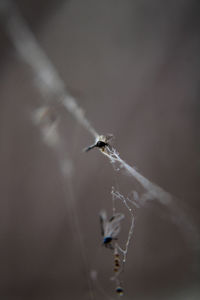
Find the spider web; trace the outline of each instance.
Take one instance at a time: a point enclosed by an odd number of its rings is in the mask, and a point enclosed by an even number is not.
[[[77,237],[87,280],[90,299],[95,299],[95,289],[99,290],[104,297],[111,298],[102,287],[98,279],[96,270],[91,272],[81,229],[74,190],[74,177],[73,173],[74,167],[74,162],[66,150],[64,138],[59,130],[59,112],[53,104],[54,102],[72,115],[77,123],[87,131],[94,139],[98,139],[99,134],[86,117],[84,111],[78,104],[75,98],[69,94],[65,84],[57,73],[57,71],[40,46],[38,42],[28,27],[17,9],[12,2],[6,1],[1,2],[1,12],[6,20],[5,24],[8,35],[23,62],[29,65],[37,81],[37,87],[41,94],[50,99],[46,105],[42,104],[32,115],[32,120],[39,129],[41,133],[43,140],[54,152],[60,168],[62,183],[66,200],[66,206],[70,216],[70,221],[72,229]],[[116,201],[120,201],[128,212],[130,219],[130,224],[126,241],[123,247],[118,241],[115,247],[122,255],[122,271],[126,262],[130,243],[134,232],[135,218],[134,211],[145,205],[149,201],[154,200],[167,207],[171,221],[175,223],[180,229],[185,237],[195,244],[198,238],[196,230],[184,212],[180,210],[177,199],[160,187],[150,181],[141,174],[122,159],[117,150],[113,147],[107,147],[105,151],[100,151],[109,161],[114,166],[114,172],[119,172],[124,176],[129,176],[139,183],[142,192],[138,193],[135,189],[133,192],[132,198],[124,196],[115,186],[111,189],[110,200],[112,210],[114,215],[116,211]],[[121,271],[113,276],[117,286],[120,281]]]

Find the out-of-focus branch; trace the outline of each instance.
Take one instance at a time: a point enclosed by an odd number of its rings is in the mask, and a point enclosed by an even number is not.
[[[84,110],[80,108],[76,101],[68,92],[63,81],[60,77],[57,71],[40,46],[33,34],[28,27],[26,23],[22,17],[14,3],[8,0],[1,0],[0,9],[0,15],[2,18],[5,25],[6,30],[13,44],[22,60],[30,66],[37,80],[39,89],[43,92],[45,90],[46,93],[58,103],[59,103],[84,127],[95,137],[99,135],[84,115]]]

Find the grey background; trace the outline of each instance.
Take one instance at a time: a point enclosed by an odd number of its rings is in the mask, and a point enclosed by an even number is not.
[[[200,166],[199,143],[199,125],[200,33],[199,20],[200,6],[199,1],[184,0],[166,1],[77,0],[63,1],[27,1],[17,0],[16,4],[48,56],[56,67],[70,92],[84,109],[88,118],[100,133],[114,133],[115,145],[123,158],[131,165],[136,166],[142,174],[175,196],[178,200],[178,207],[194,225],[193,231],[172,222],[172,217],[166,208],[153,201],[136,212],[136,223],[123,276],[124,299],[199,299],[199,259],[198,242],[192,235],[199,232],[199,178]],[[39,130],[31,121],[31,112],[48,101],[37,89],[31,69],[19,59],[5,30],[4,23],[1,21],[0,30],[0,255],[0,299],[89,299],[88,277],[91,270],[97,270],[99,280],[91,284],[95,299],[115,298],[115,284],[109,279],[113,274],[113,260],[112,251],[102,248],[98,212],[104,207],[111,215],[112,205],[110,192],[112,184],[126,195],[139,186],[132,178],[116,173],[105,157],[95,150],[85,155],[81,150],[93,142],[91,136],[68,114],[59,107],[60,121],[59,127],[63,138],[64,148],[74,163],[74,173],[70,185],[63,179],[55,153],[43,143]],[[125,240],[129,226],[129,216],[127,215],[120,238]],[[70,204],[70,193],[72,189],[74,202]],[[79,233],[76,231],[76,219],[79,224]],[[124,210],[123,206],[119,204],[119,209]]]

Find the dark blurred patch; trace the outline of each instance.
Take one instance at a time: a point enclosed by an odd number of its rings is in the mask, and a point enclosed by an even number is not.
[[[31,29],[37,29],[45,23],[47,19],[55,13],[59,7],[63,2],[68,2],[71,0],[56,0],[58,1],[50,0],[37,1],[31,0],[32,1],[20,0],[15,0],[15,3],[19,9],[21,13],[26,20]]]

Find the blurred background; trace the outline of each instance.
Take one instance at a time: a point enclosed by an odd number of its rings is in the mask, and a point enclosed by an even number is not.
[[[99,133],[112,133],[115,137],[114,144],[123,159],[136,168],[147,178],[173,195],[176,200],[176,214],[172,215],[170,210],[155,201],[150,202],[135,212],[135,227],[122,277],[125,299],[200,300],[199,209],[200,190],[199,186],[200,172],[199,112],[200,76],[200,3],[196,0],[172,0],[168,1],[152,0],[84,0],[35,1],[15,0],[15,5],[39,44],[55,67],[70,93],[85,111],[87,117]],[[108,160],[96,149],[84,154],[81,149],[93,143],[93,138],[71,115],[46,94],[41,93],[31,68],[18,54],[7,30],[9,19],[3,10],[7,1],[0,0],[0,191],[0,300],[33,299],[37,300],[90,299],[116,299],[115,285],[110,279],[113,275],[113,256],[111,251],[102,247],[99,222],[99,211],[104,208],[110,216],[112,212],[111,186],[115,186],[126,196],[139,188],[134,179],[114,170]],[[32,115],[35,110],[50,103],[54,108],[62,142],[62,155],[66,156],[74,170],[67,181],[61,171],[59,157],[43,140],[40,128],[32,123]],[[130,224],[130,218],[128,214],[122,225],[120,240],[125,243]],[[119,203],[119,211],[124,211],[123,204]]]

